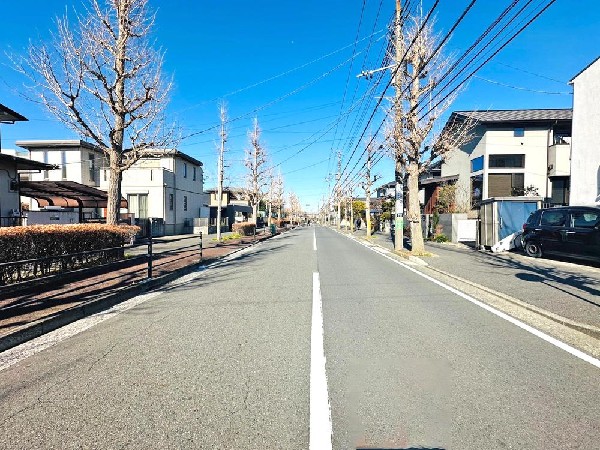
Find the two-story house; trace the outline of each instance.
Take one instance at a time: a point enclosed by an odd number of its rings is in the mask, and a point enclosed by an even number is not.
[[[245,222],[251,220],[253,211],[246,196],[244,194],[242,189],[230,188],[224,188],[222,191],[221,205],[222,229],[231,230],[231,226],[236,222]],[[217,213],[218,207],[218,193],[217,189],[210,189],[206,191],[209,201],[208,205],[210,209],[209,224],[210,227],[216,226]]]
[[[441,177],[458,175],[457,190],[458,202],[469,203],[476,208],[483,199],[495,197],[506,197],[528,195],[544,197],[547,203],[554,205],[565,205],[569,202],[570,168],[569,160],[573,113],[571,109],[533,109],[525,110],[455,111],[447,122],[468,119],[474,120],[476,124],[473,138],[469,143],[455,150],[442,165]]]
[[[156,149],[144,156],[122,174],[121,194],[126,198],[129,212],[138,224],[149,218],[157,219],[158,224],[155,228],[155,233],[170,235],[191,233],[193,229],[193,219],[201,216],[201,209],[204,204],[203,181],[203,162],[177,150]],[[108,190],[109,169],[105,166],[102,170],[100,184],[101,189]]]
[[[57,166],[59,170],[44,170],[38,173],[31,174],[26,185],[26,193],[30,211],[38,211],[44,208],[60,206],[64,208],[77,207],[78,211],[78,221],[97,219],[103,216],[103,210],[106,206],[106,195],[99,190],[100,184],[100,167],[105,165],[104,154],[100,148],[83,140],[23,140],[15,142],[18,146],[28,150],[31,161],[36,161]],[[50,198],[59,199],[61,192],[66,201],[54,201]],[[81,201],[88,195],[94,197],[92,201]]]
[[[574,90],[573,117],[573,134],[570,165],[571,177],[570,205],[583,205],[600,203],[600,106],[600,57],[589,65],[571,80]]]

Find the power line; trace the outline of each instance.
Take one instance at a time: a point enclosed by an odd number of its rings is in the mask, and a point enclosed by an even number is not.
[[[573,95],[573,92],[551,92],[542,90],[538,90],[522,87],[512,85],[485,78],[477,75],[474,75],[473,77],[489,83],[509,88],[517,90],[550,95]]]

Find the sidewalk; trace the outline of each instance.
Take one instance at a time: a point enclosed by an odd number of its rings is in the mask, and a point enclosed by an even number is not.
[[[182,275],[197,269],[200,263],[200,240],[198,235],[180,235],[155,238],[153,244],[153,262],[152,279],[148,279],[147,244],[141,243],[125,250],[130,259],[101,268],[87,269],[59,276],[47,284],[30,283],[35,287],[16,289],[4,289],[0,296],[0,352],[78,319],[102,310],[129,298],[166,283]],[[257,242],[271,237],[270,233],[260,233],[255,237],[245,237],[241,239],[228,239],[217,246],[216,235],[203,236],[202,265],[210,264],[227,255],[247,247]],[[228,236],[232,233],[223,233]]]
[[[415,269],[436,278],[440,276],[449,277],[456,281],[459,286],[471,286],[501,297],[506,300],[521,304],[532,311],[600,339],[600,268],[584,263],[567,262],[554,259],[533,259],[519,252],[494,253],[486,251],[481,251],[463,244],[441,243],[431,243],[427,242],[424,247],[434,256],[418,258],[427,264],[423,266],[415,265]],[[394,247],[389,233],[376,232],[369,242],[391,251]],[[366,231],[362,229],[354,232],[353,236],[366,240]]]

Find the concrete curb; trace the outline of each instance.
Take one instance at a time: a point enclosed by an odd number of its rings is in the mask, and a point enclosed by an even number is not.
[[[534,313],[587,335],[600,340],[600,328],[595,327],[571,320],[559,315],[527,303],[518,299],[494,290],[454,275],[439,269],[429,266],[428,269],[432,271],[437,272],[445,276],[483,291]]]
[[[258,244],[263,241],[279,235],[279,234],[267,236],[263,239],[248,243],[243,247],[218,257],[205,260],[201,263],[195,263],[175,270],[159,277],[144,280],[133,285],[119,288],[104,296],[98,297],[88,303],[83,304],[59,312],[55,315],[31,322],[22,328],[0,338],[0,352],[4,351],[81,319],[105,310],[124,301],[165,285],[174,280],[197,270],[208,261],[208,267],[220,262],[224,259]]]

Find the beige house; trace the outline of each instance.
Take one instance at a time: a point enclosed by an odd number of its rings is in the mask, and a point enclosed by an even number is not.
[[[600,203],[600,76],[600,58],[598,58],[571,80],[574,90],[573,117],[573,138],[570,163],[571,179],[570,205],[586,205]]]

